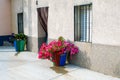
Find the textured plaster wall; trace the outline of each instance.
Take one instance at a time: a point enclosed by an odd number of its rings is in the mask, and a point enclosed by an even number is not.
[[[74,26],[73,21],[74,23],[73,16],[74,18],[73,14],[74,12],[73,7],[74,9],[73,4],[73,0],[69,1],[71,0],[56,0],[52,1],[52,0],[49,2],[49,11],[48,26],[48,37],[54,39],[56,39],[60,36],[62,36],[66,38],[67,39],[69,39],[73,41],[74,39]]]
[[[37,14],[37,10],[36,1],[34,0],[24,0],[24,31],[25,33],[28,37],[28,45],[27,43],[28,47],[28,50],[35,52],[38,52],[38,29]]]
[[[24,24],[24,35],[25,33],[28,37],[28,45],[32,47],[28,47],[29,49],[30,50],[35,52],[38,52],[38,48],[37,49],[35,48],[38,47],[38,30],[37,23],[37,17],[36,4],[35,0],[12,0],[11,4],[12,2],[12,21],[13,31],[14,33],[18,33],[17,18],[17,13],[19,13],[23,12],[24,22],[23,20]],[[36,51],[34,50],[36,49]]]
[[[37,24],[37,17],[36,4],[35,0],[12,0],[11,4],[12,2],[12,20],[13,32],[17,33],[18,32],[17,17],[17,13],[19,13],[23,12],[24,20],[24,31],[26,35],[36,37],[38,36],[37,32],[38,33],[37,29],[38,31]]]
[[[38,6],[37,4],[38,9],[40,7],[48,7],[49,5],[50,0],[38,0]]]
[[[77,55],[73,56],[71,63],[75,64],[79,66],[83,67],[96,71],[109,75],[116,76],[116,77],[120,77],[120,49],[119,51],[120,47],[116,46],[103,45],[97,44],[85,43],[75,42],[75,44],[79,47],[80,51]]]
[[[34,0],[24,0],[24,26],[25,34],[29,36],[36,37],[38,37],[38,27],[37,24],[38,26],[37,19],[37,11],[36,7],[37,9],[36,5],[36,1]]]
[[[73,41],[74,39],[74,17],[73,19],[74,15],[74,11],[73,8],[74,4],[73,0],[69,1],[71,0],[48,0],[50,1],[46,0],[39,0],[38,3],[37,7],[40,8],[40,7],[44,7],[48,6],[49,7],[48,22],[48,37],[54,39],[56,39],[60,36],[66,37],[65,38]]]
[[[0,11],[1,9],[0,14],[0,36],[6,35],[10,35],[12,32],[11,19],[11,0],[0,0]]]
[[[120,32],[120,10],[119,12],[120,4],[119,6],[120,0],[102,0],[104,1],[97,0],[93,0],[93,27],[92,38],[92,42],[95,43],[103,44],[112,45],[120,46],[120,36],[119,38]]]
[[[114,76],[119,77],[120,77],[120,43],[120,37],[119,39],[120,31],[120,26],[119,28],[120,22],[120,14],[119,10],[120,6],[118,3],[120,3],[120,1],[118,0],[112,1],[114,0],[102,0],[104,1],[96,0],[84,0],[78,1],[80,0],[75,0],[74,4],[77,5],[90,3],[92,2],[93,11],[92,15],[93,13],[92,34],[92,43],[75,42],[75,44],[79,47],[80,51],[80,53],[75,56],[74,55],[73,63],[77,65],[91,69],[96,71],[101,72],[105,74]]]
[[[56,0],[52,1],[50,0],[49,2],[43,1],[39,2],[39,7],[44,5],[45,6],[49,6],[49,17],[48,26],[49,38],[55,39],[59,36],[61,35],[66,37],[66,39],[69,39],[73,41],[74,37],[74,12],[74,5],[81,5],[90,3],[94,4],[92,5],[93,9],[93,14],[92,12],[93,17],[92,22],[93,20],[92,27],[92,43],[102,44],[111,45],[120,46],[120,38],[118,37],[120,33],[120,26],[119,28],[120,22],[120,14],[119,10],[120,6],[118,3],[120,3],[120,1],[118,0],[112,1],[114,0],[102,0],[104,1],[96,0],[70,0]],[[43,5],[41,4],[44,3]],[[53,30],[54,28],[54,32]],[[113,5],[115,6],[112,6]]]

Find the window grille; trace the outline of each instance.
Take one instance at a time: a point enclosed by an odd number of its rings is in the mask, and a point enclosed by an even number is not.
[[[74,8],[74,31],[75,29],[74,33],[74,37],[75,41],[87,42],[91,42],[91,28],[92,24],[91,26],[92,22],[92,5],[90,4],[86,5],[76,6]]]

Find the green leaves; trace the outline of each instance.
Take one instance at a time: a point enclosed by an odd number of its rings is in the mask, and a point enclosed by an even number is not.
[[[61,36],[57,39],[60,41],[64,41],[65,39]]]
[[[15,34],[15,39],[18,40],[26,40],[27,38],[27,36],[25,34],[21,33],[19,34]]]

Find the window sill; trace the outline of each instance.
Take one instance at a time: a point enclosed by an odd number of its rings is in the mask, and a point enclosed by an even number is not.
[[[92,44],[92,42],[88,42],[80,41],[74,41],[74,43],[78,44],[76,43],[81,44]]]

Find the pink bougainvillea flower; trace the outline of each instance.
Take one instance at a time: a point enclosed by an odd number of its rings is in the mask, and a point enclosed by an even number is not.
[[[38,56],[39,59],[42,58],[42,54],[40,52]]]

